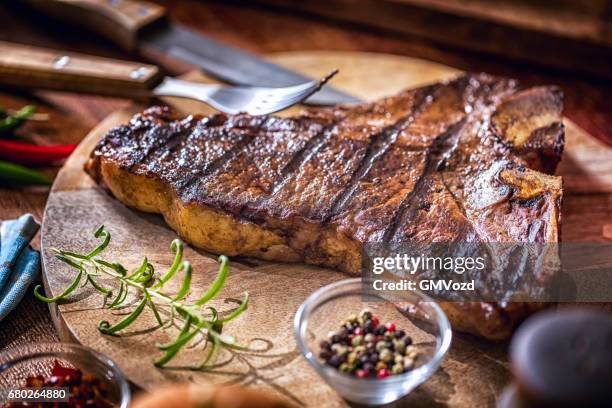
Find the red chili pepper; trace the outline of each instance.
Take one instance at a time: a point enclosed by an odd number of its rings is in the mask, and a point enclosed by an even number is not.
[[[35,165],[46,165],[67,158],[75,149],[77,145],[65,145],[43,146],[5,140],[0,140],[0,159],[3,159],[22,164]]]

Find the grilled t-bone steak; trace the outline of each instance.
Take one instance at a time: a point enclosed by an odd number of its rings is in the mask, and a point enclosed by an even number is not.
[[[555,87],[520,88],[516,81],[479,74],[467,74],[453,80],[403,92],[374,102],[357,105],[309,109],[299,116],[289,118],[221,115],[179,117],[167,108],[154,107],[134,116],[129,124],[114,128],[99,142],[86,166],[88,173],[120,201],[139,210],[162,214],[170,226],[192,245],[217,253],[320,265],[358,274],[365,242],[518,242],[541,243],[559,241],[561,179],[552,175],[563,150],[562,92]],[[505,338],[533,306],[527,303],[498,304],[493,302],[443,303],[454,328],[492,338]]]

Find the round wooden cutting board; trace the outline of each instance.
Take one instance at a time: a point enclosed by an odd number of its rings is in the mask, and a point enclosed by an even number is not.
[[[197,347],[186,351],[186,358],[166,369],[155,368],[151,362],[158,353],[153,344],[169,341],[177,334],[175,330],[153,330],[156,325],[152,316],[144,316],[122,336],[102,336],[96,328],[99,320],[118,321],[129,309],[111,312],[103,308],[103,301],[99,293],[84,289],[60,306],[51,305],[54,322],[63,340],[79,342],[109,355],[118,363],[132,382],[148,390],[160,382],[185,380],[200,383],[240,382],[264,388],[300,405],[317,406],[342,406],[346,404],[312,371],[295,346],[292,329],[295,310],[312,291],[326,284],[347,277],[339,272],[304,265],[233,261],[229,280],[221,295],[230,306],[248,289],[251,299],[249,310],[227,328],[243,342],[258,339],[260,351],[255,353],[235,353],[231,363],[210,372],[193,371],[180,367],[180,362],[202,357]],[[130,210],[98,188],[82,170],[83,164],[96,143],[108,129],[127,121],[130,115],[145,107],[136,105],[111,115],[90,132],[60,172],[51,191],[44,217],[42,239],[44,278],[47,294],[57,295],[73,280],[75,273],[53,258],[51,247],[84,252],[94,245],[93,231],[103,223],[114,237],[105,254],[106,259],[118,260],[127,266],[136,267],[145,255],[160,271],[170,265],[173,257],[168,245],[177,236],[164,222],[161,217]],[[567,141],[565,157],[559,171],[564,178],[563,240],[597,242],[608,238],[604,231],[612,231],[612,216],[609,206],[612,200],[612,149],[595,140],[567,121]],[[295,52],[271,55],[273,61],[312,77],[319,77],[338,67],[341,71],[331,82],[334,86],[368,100],[395,93],[402,89],[421,85],[458,75],[458,70],[422,60],[379,54],[325,52]],[[450,353],[442,366],[432,378],[401,401],[399,405],[422,406],[459,406],[468,407],[491,406],[510,377],[506,355],[507,344],[490,342],[456,333]],[[194,267],[193,292],[201,293],[214,278],[217,268],[216,257],[188,247],[184,254]],[[199,103],[169,98],[166,102],[186,113],[211,113],[211,109]],[[187,75],[193,80],[211,81],[198,73]],[[589,223],[584,222],[587,211]]]

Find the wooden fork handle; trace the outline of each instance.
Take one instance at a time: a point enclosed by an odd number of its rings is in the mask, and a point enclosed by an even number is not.
[[[16,87],[39,89],[45,89],[136,98],[148,95],[150,90],[160,82],[161,75],[159,70],[156,66],[132,62],[111,59],[47,49],[39,48],[0,41],[0,84]]]
[[[135,51],[137,44],[138,34],[143,29],[165,18],[166,12],[163,7],[151,2],[139,0],[24,0],[26,3],[52,17],[81,26],[94,31],[110,39],[123,48],[129,51]]]

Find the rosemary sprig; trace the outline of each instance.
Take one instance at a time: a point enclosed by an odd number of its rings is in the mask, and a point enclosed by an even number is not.
[[[156,278],[154,267],[145,256],[140,266],[130,273],[123,265],[117,262],[109,262],[99,257],[110,243],[111,235],[102,225],[95,231],[94,236],[102,241],[92,250],[85,254],[53,249],[57,258],[77,271],[75,278],[61,294],[53,297],[47,297],[41,294],[42,286],[37,284],[33,294],[42,301],[49,303],[60,301],[72,294],[77,288],[89,285],[102,294],[107,301],[105,307],[112,309],[125,305],[129,293],[136,293],[138,297],[137,306],[129,315],[122,320],[113,324],[105,320],[99,322],[98,328],[101,333],[114,336],[134,323],[147,307],[153,313],[161,329],[167,329],[175,325],[176,318],[182,320],[182,328],[173,342],[155,345],[163,354],[153,363],[160,367],[168,363],[200,333],[211,345],[203,361],[193,368],[206,369],[213,361],[219,347],[237,348],[234,338],[222,333],[223,325],[236,318],[248,308],[249,297],[247,293],[239,306],[222,318],[214,307],[207,305],[221,290],[229,273],[229,259],[223,255],[219,257],[220,267],[216,278],[207,291],[193,303],[186,300],[191,287],[192,271],[191,263],[183,260],[183,243],[177,239],[171,243],[171,249],[175,254],[174,261],[170,267],[160,278]],[[165,292],[163,287],[178,273],[182,273],[183,279],[179,291],[173,295]],[[96,280],[102,275],[118,281],[116,293]],[[160,306],[169,309],[169,318],[164,322],[159,312]]]

